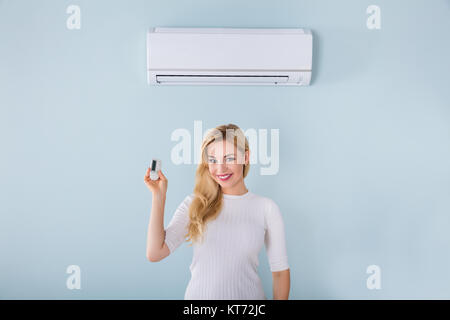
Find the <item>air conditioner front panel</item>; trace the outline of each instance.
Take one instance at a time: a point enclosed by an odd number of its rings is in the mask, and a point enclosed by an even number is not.
[[[198,34],[182,33],[178,34],[164,33],[149,33],[149,41],[150,48],[148,58],[152,69],[186,68],[191,69],[215,69],[219,68],[230,69],[267,69],[272,70],[285,69],[310,70],[312,56],[304,49],[309,47],[312,41],[310,35],[280,34]]]

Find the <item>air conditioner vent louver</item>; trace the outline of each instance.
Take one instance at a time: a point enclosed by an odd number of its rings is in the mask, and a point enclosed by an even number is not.
[[[159,83],[190,83],[194,82],[203,83],[253,83],[284,83],[288,82],[289,76],[275,76],[253,75],[157,75],[155,80]]]

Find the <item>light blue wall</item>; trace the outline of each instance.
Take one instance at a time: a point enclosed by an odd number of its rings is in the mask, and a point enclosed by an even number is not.
[[[180,201],[193,190],[195,165],[174,165],[169,155],[176,142],[171,141],[171,132],[181,127],[193,132],[194,120],[202,120],[204,130],[230,121],[245,129],[280,129],[280,169],[276,176],[259,175],[260,164],[252,166],[246,181],[249,190],[276,200],[284,217],[291,276],[290,299],[367,299],[450,298],[450,37],[450,1],[233,1],[34,1],[0,0],[0,131],[1,147],[0,170],[0,299],[183,299],[193,250],[185,244],[163,262],[151,263],[145,259],[145,243],[152,198],[142,179],[151,156],[161,157],[169,185],[165,217],[166,227]],[[204,86],[150,87],[146,81],[146,29],[157,26],[200,27],[310,27],[314,36],[313,82],[310,87]],[[66,289],[66,267],[73,264],[81,267],[81,290]],[[81,30],[68,30],[66,8],[72,4],[81,6]],[[368,30],[366,8],[373,3],[381,8],[381,30]],[[381,268],[381,290],[366,288],[367,266],[374,264]],[[260,255],[260,272],[268,298],[272,298],[271,275],[264,250]]]

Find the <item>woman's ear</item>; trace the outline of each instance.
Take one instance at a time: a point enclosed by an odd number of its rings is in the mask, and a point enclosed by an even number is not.
[[[250,152],[248,149],[246,152],[245,150],[245,164],[247,165],[249,164]]]

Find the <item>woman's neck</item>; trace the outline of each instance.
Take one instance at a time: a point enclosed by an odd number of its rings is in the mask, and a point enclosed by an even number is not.
[[[245,185],[245,184],[242,183],[241,185],[232,187],[233,188],[227,189],[223,189],[222,187],[222,191],[224,194],[235,195],[242,195],[247,193],[248,191],[248,190]]]

